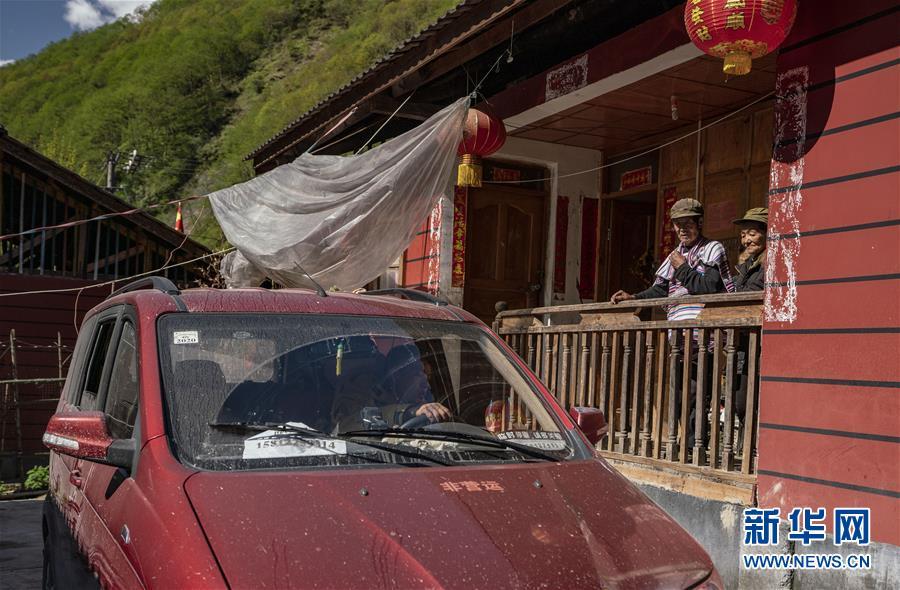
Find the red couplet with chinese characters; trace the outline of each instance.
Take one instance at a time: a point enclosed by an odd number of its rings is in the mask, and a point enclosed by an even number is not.
[[[776,49],[785,39],[790,31],[797,13],[797,0],[688,0],[685,7],[685,25],[692,42],[707,54],[724,59],[723,72],[732,75],[743,75],[749,73],[753,59],[762,57]]]

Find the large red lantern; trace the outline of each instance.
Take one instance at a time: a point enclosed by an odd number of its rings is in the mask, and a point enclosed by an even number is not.
[[[693,43],[707,54],[724,59],[723,72],[732,75],[744,75],[750,71],[752,59],[760,58],[776,49],[787,37],[797,13],[797,0],[687,0],[684,17],[686,29]]]
[[[457,186],[468,186],[481,187],[482,171],[481,158],[491,155],[504,145],[506,138],[505,126],[502,121],[488,105],[481,105],[477,108],[469,108],[463,134],[463,139],[458,148],[458,153],[461,157],[458,172]]]

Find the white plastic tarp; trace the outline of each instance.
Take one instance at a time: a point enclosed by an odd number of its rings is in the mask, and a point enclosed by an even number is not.
[[[347,290],[360,287],[383,273],[408,245],[441,196],[452,196],[453,171],[469,101],[462,98],[410,131],[364,153],[352,156],[304,155],[251,180],[208,195],[213,211],[229,242],[238,249],[224,258],[221,269],[228,287],[257,286],[266,277],[288,287],[312,286],[301,270],[307,271],[322,287]]]

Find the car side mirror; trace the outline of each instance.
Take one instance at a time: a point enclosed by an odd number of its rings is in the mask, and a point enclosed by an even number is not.
[[[57,412],[50,420],[42,440],[45,446],[54,451],[73,457],[128,469],[132,467],[136,444],[135,439],[114,439],[109,435],[104,414],[98,411]]]
[[[591,444],[595,445],[608,433],[608,425],[603,412],[596,408],[588,407],[574,406],[569,409],[570,417],[574,420]]]

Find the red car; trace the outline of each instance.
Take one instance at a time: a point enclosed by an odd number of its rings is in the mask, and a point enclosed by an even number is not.
[[[168,280],[156,277],[130,284],[91,311],[83,322],[60,404],[43,438],[51,451],[50,488],[44,514],[44,587],[167,588],[723,588],[705,551],[662,510],[594,453],[593,444],[605,433],[603,414],[587,407],[564,411],[529,369],[502,341],[469,313],[414,292],[350,294],[294,290],[178,290]]]

